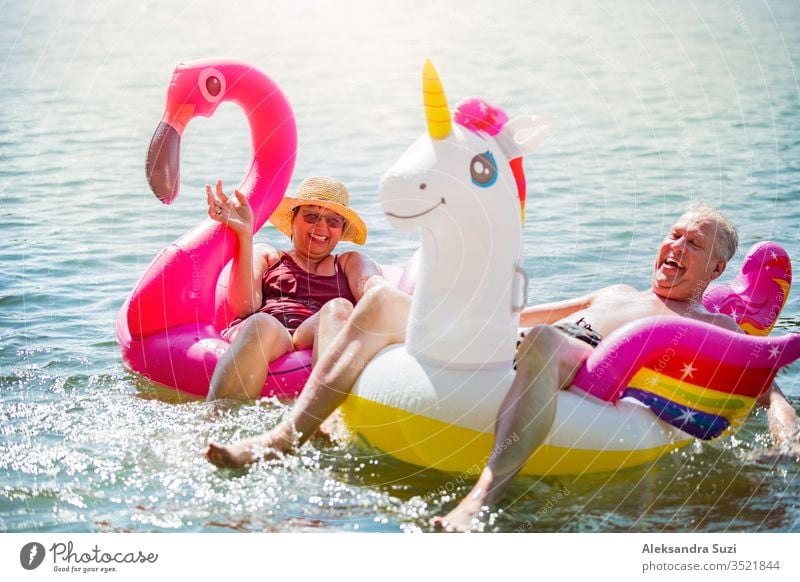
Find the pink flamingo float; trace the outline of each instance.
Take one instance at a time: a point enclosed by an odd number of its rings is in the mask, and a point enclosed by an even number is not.
[[[160,252],[149,266],[120,311],[116,326],[118,340],[126,366],[153,381],[199,397],[207,396],[210,378],[220,356],[229,345],[219,334],[233,317],[226,305],[224,269],[235,253],[236,237],[224,226],[207,218]],[[247,196],[254,213],[254,230],[260,229],[283,197],[294,170],[297,136],[294,114],[286,97],[272,80],[248,64],[232,60],[206,59],[182,63],[176,69],[168,88],[165,111],[152,139],[147,158],[147,178],[156,196],[166,204],[172,203],[179,194],[179,166],[181,137],[186,126],[196,116],[211,117],[222,102],[230,101],[240,105],[249,121],[253,152],[251,164],[238,189]],[[309,373],[310,356],[309,352],[293,352],[272,363],[262,396],[294,397],[299,393]]]

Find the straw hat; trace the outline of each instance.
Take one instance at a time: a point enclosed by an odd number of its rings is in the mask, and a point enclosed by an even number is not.
[[[294,209],[306,205],[316,205],[332,211],[345,218],[346,223],[341,240],[350,241],[360,245],[365,243],[367,236],[367,227],[358,214],[349,207],[349,194],[347,188],[339,181],[329,177],[318,176],[305,178],[300,184],[294,197],[285,196],[270,218],[270,222],[279,230],[291,238],[293,214]]]

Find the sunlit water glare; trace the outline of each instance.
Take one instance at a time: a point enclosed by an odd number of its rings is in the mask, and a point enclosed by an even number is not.
[[[114,319],[125,297],[156,252],[204,217],[202,185],[219,177],[235,186],[250,162],[245,117],[233,106],[222,106],[214,118],[194,120],[183,137],[182,196],[172,207],[161,207],[144,184],[144,155],[162,107],[170,72],[181,60],[210,55],[232,56],[252,62],[273,77],[288,95],[297,116],[300,146],[293,187],[307,174],[333,174],[345,182],[370,229],[369,254],[381,263],[402,264],[417,245],[417,238],[395,233],[383,216],[375,193],[380,176],[424,128],[418,77],[425,56],[436,62],[451,103],[475,94],[504,106],[511,114],[542,113],[556,118],[552,139],[526,161],[529,188],[524,250],[532,302],[562,299],[613,283],[646,284],[659,237],[689,201],[703,199],[718,205],[738,223],[743,244],[732,266],[738,268],[744,250],[759,239],[777,240],[797,259],[800,239],[800,110],[796,66],[800,59],[797,4],[759,1],[646,3],[514,2],[403,3],[224,3],[202,2],[1,3],[0,29],[0,332],[0,531],[418,531],[469,489],[470,480],[400,463],[350,436],[333,444],[313,440],[299,455],[236,472],[215,470],[200,455],[208,439],[226,441],[259,433],[277,423],[286,405],[267,400],[252,407],[189,401],[125,371],[114,337]],[[487,528],[492,531],[793,531],[800,529],[798,463],[762,464],[751,457],[770,445],[763,410],[733,439],[693,445],[652,465],[614,474],[569,478],[519,479]],[[800,298],[792,294],[774,334],[800,331]],[[794,364],[778,378],[796,407],[800,398],[800,365]],[[267,226],[258,237],[284,245],[280,233]]]

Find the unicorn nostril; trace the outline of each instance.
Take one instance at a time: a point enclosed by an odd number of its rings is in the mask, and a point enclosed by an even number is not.
[[[423,182],[424,183],[420,183],[419,188],[421,190],[425,190],[427,188],[427,184]]]

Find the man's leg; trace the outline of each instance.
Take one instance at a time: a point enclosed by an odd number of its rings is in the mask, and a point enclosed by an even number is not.
[[[344,401],[358,377],[371,359],[382,349],[391,344],[404,342],[411,297],[398,291],[381,279],[369,287],[342,328],[335,336],[328,347],[322,349],[317,363],[303,391],[286,419],[268,433],[226,446],[210,443],[205,454],[210,463],[224,467],[237,467],[256,461],[260,458],[272,458],[279,454],[285,453],[304,443],[327,417]]]
[[[507,448],[493,446],[493,451],[475,486],[447,516],[434,518],[432,524],[448,531],[467,531],[476,525],[474,521],[485,508],[495,506],[532,453],[547,437],[555,416],[558,390],[567,388],[582,364],[593,349],[583,342],[567,336],[550,326],[532,328],[519,347],[517,358],[517,373],[508,393],[501,404],[495,426],[495,444],[504,442],[511,443]]]
[[[219,360],[213,374],[207,399],[212,400],[224,398],[230,398],[242,400],[254,400],[258,398],[266,380],[269,362],[292,350],[292,340],[286,328],[275,318],[263,313],[256,313],[244,320],[235,331],[235,335],[230,347]]]

